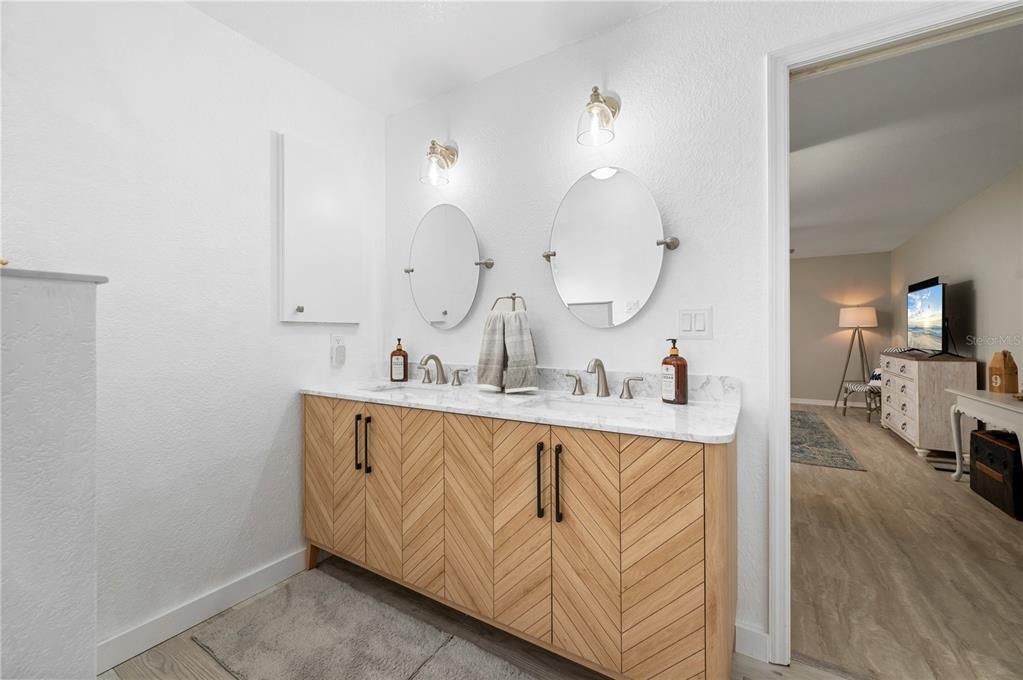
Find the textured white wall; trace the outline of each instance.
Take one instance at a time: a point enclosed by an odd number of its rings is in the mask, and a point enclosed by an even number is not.
[[[946,284],[946,312],[956,345],[949,350],[978,359],[984,367],[996,351],[1007,350],[1013,353],[1018,364],[1023,353],[1023,316],[1020,312],[1023,294],[1023,170],[1016,170],[919,232],[892,252],[891,296],[894,315],[894,342],[903,344],[906,336],[906,298],[908,284],[937,276]],[[968,335],[977,338],[971,345]]]
[[[739,622],[757,631],[767,627],[767,406],[772,387],[767,383],[766,210],[765,187],[765,53],[915,9],[907,4],[726,4],[675,4],[603,35],[574,45],[387,119],[387,294],[386,336],[402,336],[413,358],[435,351],[447,362],[475,362],[483,319],[494,297],[515,291],[527,299],[541,365],[583,368],[590,357],[600,357],[614,370],[655,371],[667,348],[664,339],[677,333],[677,309],[689,306],[713,306],[715,340],[685,344],[680,348],[695,373],[737,375],[743,382],[744,409],[739,432]],[[580,323],[561,304],[541,253],[547,246],[550,226],[563,194],[584,173],[608,164],[634,171],[650,187],[661,210],[666,232],[680,237],[681,249],[667,255],[659,286],[646,307],[628,325],[599,331]],[[482,254],[496,259],[495,269],[483,272],[478,300],[463,325],[447,332],[428,328],[414,309],[402,268],[415,226],[429,207],[444,201],[465,209],[479,232]],[[575,143],[575,124],[591,85],[618,92],[624,101],[614,142],[604,147],[589,149]],[[456,141],[462,153],[450,186],[439,188],[419,184],[416,173],[421,156],[433,137]]]
[[[96,399],[96,283],[88,282],[2,276],[2,508],[2,572],[0,620],[2,624],[0,677],[43,680],[62,679],[84,680],[95,675],[96,586],[95,511]]]
[[[383,119],[185,4],[153,3],[3,4],[3,155],[4,255],[19,266],[109,274],[98,308],[98,443],[97,480],[99,638],[115,635],[301,548],[301,456],[299,387],[364,374],[382,345],[375,318],[359,327],[347,327],[349,366],[335,371],[329,364],[329,327],[284,325],[277,322],[275,234],[271,210],[270,129],[346,144],[372,218],[366,223],[371,264],[381,259],[383,220]],[[362,292],[378,311],[380,285],[371,276]]]

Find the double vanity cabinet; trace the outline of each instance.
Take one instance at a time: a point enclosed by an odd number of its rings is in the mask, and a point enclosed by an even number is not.
[[[473,414],[473,408],[414,407],[320,394],[305,393],[304,527],[312,551],[325,550],[481,620],[615,678],[727,678],[732,659],[736,588],[736,482],[734,434],[715,444],[644,435],[552,424],[572,418],[532,417],[513,410],[515,419]]]

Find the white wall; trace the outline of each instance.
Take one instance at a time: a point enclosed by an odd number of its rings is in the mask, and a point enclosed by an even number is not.
[[[0,677],[25,680],[84,679],[95,675],[96,585],[95,508],[96,402],[96,282],[31,276],[7,268],[2,275],[2,444],[2,532],[2,573],[0,615],[2,624]]]
[[[907,287],[911,283],[937,276],[946,284],[946,313],[949,317],[950,329],[959,353],[975,358],[985,366],[995,351],[1010,350],[1019,362],[1023,357],[1023,191],[1023,170],[1016,170],[927,227],[892,252],[891,294],[893,301],[895,342],[905,343],[906,321],[905,311]],[[979,339],[971,344],[969,336]]]
[[[862,329],[869,363],[867,372],[878,366],[880,350],[891,342],[893,316],[890,292],[891,280],[891,253],[883,253],[792,259],[790,272],[791,364],[791,395],[793,399],[819,400],[831,402],[835,399],[853,331],[837,327],[841,307],[872,306],[878,311],[878,328]],[[858,349],[854,346],[847,379],[860,379],[861,371]],[[862,404],[862,398],[854,398],[851,403]]]
[[[907,4],[706,4],[676,4],[600,36],[555,52],[387,119],[387,236],[385,336],[402,336],[413,358],[435,351],[447,362],[471,363],[476,360],[483,317],[495,296],[517,292],[527,299],[541,365],[580,368],[597,355],[613,370],[655,371],[666,350],[665,338],[677,334],[677,309],[690,306],[713,306],[715,340],[685,344],[680,348],[695,373],[733,375],[742,378],[744,402],[739,434],[739,621],[762,644],[767,615],[767,405],[772,393],[767,378],[765,99],[765,53],[915,9]],[[550,225],[563,194],[583,173],[610,164],[635,172],[650,187],[661,210],[667,232],[681,238],[681,248],[667,255],[659,286],[645,309],[620,329],[593,330],[575,319],[556,296],[548,265],[539,257],[547,247]],[[495,258],[495,269],[483,272],[477,304],[462,325],[448,332],[428,328],[415,311],[402,269],[416,224],[431,205],[450,201],[465,210],[476,226],[484,255]],[[575,123],[593,84],[621,94],[623,106],[614,143],[594,150],[575,143]],[[428,187],[417,182],[418,163],[431,138],[455,140],[462,154],[448,187]]]
[[[288,558],[301,548],[301,453],[299,388],[331,378],[364,375],[382,346],[377,317],[358,327],[347,327],[349,367],[335,371],[329,367],[329,334],[339,327],[281,325],[277,320],[275,233],[271,217],[270,129],[346,144],[360,193],[371,207],[369,262],[380,262],[383,224],[383,118],[186,5],[157,3],[3,4],[3,255],[22,268],[101,272],[110,276],[98,306],[98,451],[97,478],[99,639],[115,636],[266,564]],[[377,316],[381,304],[373,266],[364,290]]]

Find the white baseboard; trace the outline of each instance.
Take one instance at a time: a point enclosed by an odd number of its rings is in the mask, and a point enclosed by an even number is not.
[[[735,630],[735,651],[746,656],[765,662],[769,662],[769,635],[757,626],[737,622]]]
[[[305,569],[305,549],[291,553],[281,558],[130,629],[106,639],[97,645],[97,675],[147,650]],[[769,635],[757,626],[737,622],[735,629],[735,652],[767,663],[769,652]],[[320,551],[319,562],[330,556],[324,551]]]
[[[305,549],[292,553],[265,565],[233,581],[212,590],[155,617],[135,627],[113,636],[97,644],[97,675],[131,658],[299,572],[305,569]]]
[[[811,399],[797,398],[791,398],[790,401],[792,404],[803,405],[826,406],[834,406],[834,401],[832,400]],[[865,404],[861,403],[849,403],[849,408],[865,408]],[[841,400],[839,403],[839,407],[843,406]]]

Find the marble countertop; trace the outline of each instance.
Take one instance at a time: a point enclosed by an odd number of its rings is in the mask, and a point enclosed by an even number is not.
[[[399,383],[373,381],[346,385],[333,385],[303,389],[302,394],[413,408],[578,428],[712,444],[728,443],[734,440],[740,408],[739,400],[715,401],[693,401],[683,406],[667,404],[656,398],[638,397],[632,400],[622,400],[617,397],[574,396],[563,391],[541,390],[533,393],[510,394],[482,391],[476,386],[425,385],[417,382]]]

